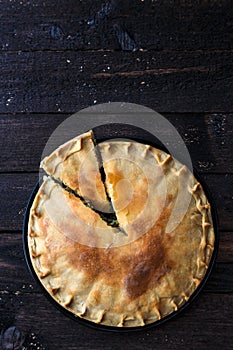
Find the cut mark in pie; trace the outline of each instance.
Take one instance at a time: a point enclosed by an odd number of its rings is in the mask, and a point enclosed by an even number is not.
[[[117,219],[111,204],[111,201],[106,191],[104,179],[103,178],[104,174],[100,171],[101,163],[95,142],[94,136],[92,130],[63,144],[48,156],[43,159],[41,163],[41,168],[65,189],[82,200],[84,204],[94,210],[105,221],[111,226],[116,227],[120,226]]]
[[[50,177],[44,177],[44,181],[41,186],[34,202],[34,213],[31,219],[31,230],[33,231],[35,226],[39,225],[41,231],[45,231],[52,225],[54,230],[58,231],[68,239],[75,242],[92,247],[105,248],[117,244],[116,234],[119,234],[119,229],[108,226],[106,222],[102,220],[100,216],[93,210],[84,204],[77,196],[63,188],[60,184],[56,182]]]
[[[111,212],[111,207],[107,198],[104,185],[102,181],[99,169],[99,164],[94,143],[94,139],[92,131],[89,131],[63,144],[47,157],[42,160],[41,166],[47,174],[58,180],[73,191],[75,192],[87,202],[91,203],[91,206],[100,211],[105,212]]]
[[[154,155],[149,146],[135,142],[114,141],[112,142],[104,142],[99,144],[99,148],[103,162],[103,165],[106,176],[106,183],[107,191],[112,202],[113,207],[120,225],[129,236],[132,241],[138,238],[147,232],[155,223],[159,217],[165,205],[167,192],[167,185],[162,167],[158,163]]]
[[[66,185],[60,181],[51,176],[51,179],[60,186],[66,191],[71,194],[75,197],[79,199],[82,203],[93,211],[100,216],[100,218],[110,226],[113,227],[118,227],[120,230],[119,225],[115,212],[111,212],[107,213],[100,211],[94,207],[92,203],[91,202],[86,200],[82,197],[75,191],[70,188]]]

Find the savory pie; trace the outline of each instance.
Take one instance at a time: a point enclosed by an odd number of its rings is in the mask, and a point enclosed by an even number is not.
[[[31,207],[28,228],[28,236],[29,250],[33,266],[42,284],[56,301],[75,315],[90,321],[107,326],[128,327],[142,326],[157,321],[178,310],[191,296],[205,276],[213,252],[215,239],[210,206],[201,185],[187,168],[168,154],[150,146],[135,142],[123,141],[104,142],[98,145],[97,152],[92,132],[88,132],[60,147],[42,162],[43,167],[49,176],[45,177]],[[112,209],[118,221],[114,225],[105,218]],[[104,176],[99,171],[103,165]],[[79,171],[84,181],[80,182]]]
[[[41,162],[41,166],[48,175],[61,182],[76,193],[84,198],[87,203],[94,206],[97,210],[104,211],[109,211],[111,210],[109,202],[106,196],[105,186],[101,179],[101,175],[99,169],[98,154],[97,154],[92,131],[89,131],[63,144]]]

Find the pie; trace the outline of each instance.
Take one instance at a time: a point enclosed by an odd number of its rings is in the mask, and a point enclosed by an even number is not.
[[[142,326],[155,322],[176,311],[188,300],[203,280],[210,262],[214,247],[215,237],[211,214],[211,208],[201,185],[188,168],[163,151],[141,143],[128,141],[110,141],[101,143],[96,146],[93,133],[90,131],[64,144],[43,160],[41,165],[47,174],[31,206],[28,227],[28,246],[33,267],[43,286],[58,303],[75,315],[92,322],[103,325],[119,327],[133,327]],[[112,222],[109,218],[115,216],[116,220]]]

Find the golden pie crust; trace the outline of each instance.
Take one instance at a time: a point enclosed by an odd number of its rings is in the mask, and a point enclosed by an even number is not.
[[[98,210],[106,212],[110,211],[109,201],[107,199],[104,185],[101,179],[101,175],[99,169],[98,154],[97,156],[92,130],[85,133],[70,140],[58,148],[47,157],[43,159],[40,165],[48,175],[50,175],[55,179],[61,182],[79,195],[83,197],[86,201],[92,205]]]
[[[90,321],[107,326],[128,327],[143,326],[159,320],[179,309],[191,296],[205,276],[214,248],[214,233],[210,205],[200,184],[186,167],[164,152],[144,144],[120,141],[101,143],[99,148],[106,177],[106,187],[120,225],[119,229],[107,225],[94,210],[85,205],[81,199],[72,194],[48,177],[44,181],[37,194],[31,207],[28,228],[28,245],[33,266],[42,284],[56,301],[75,315]],[[70,164],[59,156],[59,163],[63,174],[68,172]],[[47,157],[45,171],[54,176],[54,171],[48,171],[49,163]],[[85,143],[81,143],[80,149],[85,153]],[[74,153],[74,161],[78,154]]]

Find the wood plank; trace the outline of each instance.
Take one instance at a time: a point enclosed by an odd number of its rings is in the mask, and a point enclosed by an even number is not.
[[[109,52],[33,52],[4,53],[0,55],[1,76],[0,81],[2,85],[0,109],[0,113],[29,112],[61,112],[71,113],[94,104],[112,101],[120,101],[136,103],[148,106],[160,112],[217,112],[232,111],[233,67],[233,52],[215,52],[211,53],[201,52],[135,52],[131,53],[118,51],[113,53]]]
[[[215,175],[211,175],[203,174],[202,177],[203,181],[206,183],[209,193],[210,194],[217,213],[219,224],[219,229],[231,231],[232,224],[232,220],[233,216],[232,215],[233,199],[231,189],[233,186],[233,175],[229,174],[221,175],[222,176]],[[226,191],[231,191],[227,194]]]
[[[203,173],[210,172],[220,173],[233,172],[233,159],[228,149],[233,149],[233,114],[222,114],[164,114],[168,121],[174,125],[187,145],[194,166],[198,171]],[[43,115],[34,115],[30,114],[14,115],[7,115],[1,115],[0,124],[1,124],[0,133],[0,143],[1,155],[0,172],[22,171],[37,171],[39,166],[43,150],[50,135],[68,116],[67,114]],[[143,132],[123,125],[117,128],[119,135],[131,138],[135,137],[140,139],[144,137]],[[116,125],[106,125],[96,129],[95,133],[97,138],[101,140],[102,135],[106,135],[116,138]],[[159,136],[164,135],[170,137],[169,129],[159,129]],[[147,142],[153,141],[151,135],[144,134]],[[63,136],[65,141],[66,132],[63,130]],[[15,155],[10,157],[8,155]],[[74,136],[76,135],[74,130]]]
[[[17,294],[25,292],[30,292],[41,291],[28,269],[24,255],[22,241],[22,233],[0,233],[0,249],[1,253],[0,260],[0,291],[12,292]],[[232,278],[233,272],[233,254],[232,256],[233,248],[233,232],[221,232],[220,235],[221,239],[220,240],[219,253],[217,259],[217,263],[213,270],[209,280],[204,288],[204,292],[225,293],[233,292],[233,282]]]
[[[203,174],[201,178],[205,181],[206,184],[216,210],[218,218],[220,230],[226,230],[231,231],[233,220],[232,210],[233,206],[232,188],[233,188],[233,174],[218,175],[214,175]],[[226,192],[229,191],[229,193]]]
[[[21,173],[23,174],[0,174],[1,203],[3,203],[0,208],[0,231],[4,231],[21,230],[23,220],[24,210],[31,192],[35,184],[38,180],[38,174],[34,173],[32,174]],[[233,226],[233,202],[232,198],[233,174],[224,174],[226,175],[218,174],[203,174],[202,178],[208,188],[214,203],[216,207],[219,220],[219,226],[220,230],[232,231]]]
[[[205,286],[203,290],[203,292],[220,293],[233,293],[233,277],[232,279],[233,273],[233,264],[217,263],[214,268],[212,273]]]
[[[137,0],[133,2],[118,0],[104,2],[100,0],[93,1],[89,0],[83,1],[67,0],[64,4],[62,0],[45,2],[41,0],[33,1],[1,0],[0,7],[2,34],[0,40],[0,46],[2,50],[93,50],[101,49],[116,50],[131,50],[140,48],[158,50],[198,50],[209,49],[214,50],[218,49],[229,50],[233,49],[232,31],[233,27],[233,20],[232,2],[228,0],[221,1],[209,0],[195,2],[185,1],[143,1]]]
[[[220,238],[219,249],[217,259],[217,261],[226,262],[232,261],[233,255],[233,233],[231,232],[220,232]]]
[[[67,115],[29,115],[26,114],[22,115],[1,115],[0,118],[0,125],[1,123],[0,134],[1,162],[0,169],[2,172],[21,171],[38,171],[39,166],[43,150],[50,136],[60,123],[68,117]]]
[[[35,173],[36,174],[10,174],[0,175],[0,189],[1,195],[0,218],[0,231],[9,231],[16,230],[20,231],[22,228],[25,208],[29,199],[30,194],[33,188],[39,179],[39,175]]]
[[[205,350],[208,348],[212,350],[217,350],[220,348],[227,350],[232,349],[233,336],[232,329],[233,295],[202,294],[185,310],[181,314],[158,327],[131,333],[103,332],[82,325],[77,322],[66,317],[50,303],[43,295],[37,294],[25,294],[14,295],[6,294],[1,295],[0,321],[3,326],[15,325],[28,336],[32,337],[32,332],[36,340],[39,336],[41,345],[39,349],[43,346],[47,349],[57,349],[66,350],[69,343],[68,350],[76,350],[78,348],[82,350],[119,349],[126,350],[139,350],[143,348],[150,350],[157,348],[161,350],[178,349],[196,349]]]
[[[37,283],[29,271],[24,255],[22,239],[22,233],[16,233],[18,234],[10,233],[0,233],[0,248],[1,252],[0,261],[0,292],[1,290],[3,295],[5,291],[7,295],[8,293],[12,293],[16,295],[20,293],[41,292],[40,285],[39,287]]]

